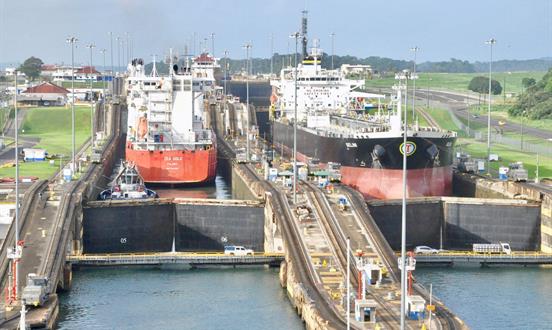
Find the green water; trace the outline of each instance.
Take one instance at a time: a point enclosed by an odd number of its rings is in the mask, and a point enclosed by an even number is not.
[[[429,284],[433,283],[433,293],[473,329],[552,329],[552,268],[526,267],[517,267],[493,267],[489,268],[471,267],[438,268],[428,267],[418,267],[414,273],[417,280],[429,289]]]
[[[304,329],[303,324],[288,300],[286,293],[279,284],[277,270],[260,267],[240,269],[165,270],[141,268],[97,269],[85,269],[74,272],[72,291],[60,295],[60,314],[59,329],[250,329]]]

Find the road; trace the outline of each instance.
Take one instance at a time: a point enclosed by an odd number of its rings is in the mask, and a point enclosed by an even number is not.
[[[14,162],[14,146],[13,144],[0,151],[0,164],[4,164],[10,162]],[[31,148],[37,144],[40,140],[39,138],[19,137],[19,146],[21,151],[25,148]],[[4,131],[4,135],[11,138],[15,138],[15,129],[14,127],[15,121],[11,118],[6,125]],[[26,113],[26,111],[18,111],[18,128],[21,129]]]
[[[429,97],[431,102],[439,102],[448,107],[448,110],[453,112],[460,118],[467,120],[468,114],[466,100],[467,100],[466,95],[453,92],[435,91],[429,90]],[[525,134],[544,139],[552,139],[552,131],[525,126],[523,126],[524,135]],[[502,126],[504,131],[513,132],[521,132],[521,125],[507,120],[506,123]],[[481,116],[475,117],[471,114],[470,121],[487,126],[487,116]],[[428,95],[427,90],[417,90],[416,93],[417,98],[426,100]],[[491,118],[491,125],[495,127],[499,126],[499,120]],[[477,99],[469,96],[470,103],[473,104]]]
[[[462,93],[451,91],[443,91],[429,90],[429,101],[433,104],[436,102],[440,103],[443,107],[452,112],[458,117],[465,120],[468,118],[467,101],[472,104],[478,101],[478,98],[472,95],[460,94]],[[523,126],[523,132],[528,135],[544,139],[545,140],[552,139],[552,131],[544,129],[540,129],[526,126]],[[506,123],[502,126],[504,131],[517,133],[521,132],[521,125],[507,120]],[[428,96],[428,90],[418,89],[416,91],[416,97],[418,100],[418,104],[426,104]],[[481,116],[475,117],[470,114],[470,122],[474,122],[487,127],[487,116]],[[383,89],[370,89],[371,92],[380,93],[392,93],[394,92],[390,89],[381,88]],[[491,118],[491,123],[492,127],[499,127],[499,120]],[[411,91],[407,96],[412,97]]]

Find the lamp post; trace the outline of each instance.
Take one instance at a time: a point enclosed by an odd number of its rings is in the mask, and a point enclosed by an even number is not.
[[[210,35],[212,44],[211,50],[213,58],[215,57],[215,33],[211,33]]]
[[[270,74],[272,77],[273,73],[273,69],[274,53],[274,36],[272,33],[270,36],[271,58],[270,61]]]
[[[487,174],[491,173],[490,172],[489,164],[490,155],[491,141],[490,143],[491,137],[491,92],[492,70],[492,62],[493,50],[493,46],[496,42],[496,39],[492,38],[484,42],[490,46],[490,52],[489,75],[489,82],[488,109],[488,118],[487,147]]]
[[[17,95],[17,80],[18,72],[16,69],[14,72],[15,79],[14,104],[14,126],[15,130],[14,134],[15,152],[15,233],[14,250],[17,254],[18,249],[19,235],[19,210],[20,206],[19,195],[19,156],[18,135],[19,127],[18,118]],[[15,276],[14,287],[14,298],[17,299],[18,293],[19,264],[18,262],[20,255],[14,258],[13,261],[15,264],[15,271],[14,278]]]
[[[297,183],[297,121],[297,86],[298,62],[297,58],[298,48],[298,44],[299,38],[303,38],[299,32],[294,32],[290,37],[295,39],[295,53],[294,84],[294,112],[293,135],[293,200],[296,205],[297,201],[297,197],[296,193]]]
[[[75,103],[75,95],[74,82],[75,78],[74,65],[74,51],[75,43],[79,41],[75,36],[71,36],[66,39],[66,43],[67,42],[71,44],[71,64],[72,72],[71,85],[72,93],[71,112],[72,134],[72,149],[71,168],[72,176],[76,168],[75,143],[75,111],[74,107]]]
[[[420,49],[419,47],[415,46],[410,49],[410,51],[414,52],[414,56],[413,75],[412,73],[411,78],[413,81],[413,88],[412,107],[412,118],[414,121],[415,115],[415,105],[416,99],[415,101],[416,93],[416,78],[417,80],[416,71],[417,53]]]
[[[524,118],[526,114],[526,111],[523,111],[521,117],[521,123],[520,127],[521,131],[520,144],[520,150],[524,151],[523,150],[523,139],[524,135],[523,124]]]
[[[407,274],[406,265],[406,195],[407,191],[406,187],[407,179],[406,171],[407,167],[407,116],[408,112],[406,106],[407,102],[405,100],[403,136],[403,143],[400,148],[400,150],[403,155],[403,168],[402,179],[403,183],[402,200],[401,234],[401,256],[399,259],[399,268],[401,271],[401,292],[400,325],[400,329],[404,330],[406,323],[405,319],[406,307],[406,272]],[[402,90],[408,91],[407,86],[407,80],[410,74],[406,71],[398,74],[394,77],[399,81],[399,85],[394,88],[398,90],[398,97],[397,112],[399,115],[399,119],[402,112]]]
[[[102,79],[103,82],[102,87],[102,100],[103,120],[103,127],[102,127],[105,134],[107,134],[106,123],[106,112],[105,108],[106,94],[106,83],[105,76],[103,76]],[[106,64],[106,49],[101,49],[100,52],[103,56],[103,65],[104,73],[107,71],[105,70]]]
[[[333,31],[330,35],[331,39],[331,47],[332,51],[331,60],[331,68],[333,71],[334,67],[334,43],[335,35],[336,35]]]
[[[224,56],[225,60],[224,69],[224,95],[226,98],[227,88],[228,70],[228,54],[229,54],[228,50],[224,50]]]
[[[246,161],[249,161],[250,157],[250,143],[249,139],[250,121],[249,114],[250,116],[249,107],[249,75],[250,65],[249,60],[250,50],[252,47],[251,43],[247,42],[243,47],[246,51]]]
[[[111,77],[112,85],[111,95],[115,94],[114,93],[114,79],[113,81],[114,75],[114,71],[113,52],[113,32],[108,32],[108,33],[110,37],[110,52],[111,70]]]
[[[94,43],[90,43],[90,44],[85,46],[85,47],[90,49],[90,64],[89,71],[90,77],[89,75],[90,85],[90,125],[91,125],[90,129],[91,149],[91,153],[94,146],[94,105],[93,84],[92,76],[93,62],[93,48],[95,48],[96,47]]]
[[[118,71],[120,70],[121,64],[120,49],[121,43],[121,39],[118,35],[116,38],[117,45],[117,49],[118,65]]]

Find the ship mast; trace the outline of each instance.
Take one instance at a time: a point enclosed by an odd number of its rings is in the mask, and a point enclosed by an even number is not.
[[[307,16],[308,12],[306,9],[302,11],[302,22],[301,26],[302,44],[302,58],[304,58],[308,55],[307,50],[307,40],[308,42],[307,35],[307,21],[308,23]]]

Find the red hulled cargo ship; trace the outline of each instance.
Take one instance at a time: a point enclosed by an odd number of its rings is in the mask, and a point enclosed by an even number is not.
[[[126,160],[135,163],[145,182],[161,184],[177,184],[204,183],[213,181],[216,175],[217,154],[216,147],[216,138],[213,131],[207,128],[204,122],[204,106],[208,97],[215,93],[214,70],[217,66],[215,58],[203,53],[190,64],[189,61],[181,68],[173,64],[171,55],[170,72],[168,76],[159,76],[154,64],[151,75],[145,75],[143,61],[139,59],[133,60],[129,67],[129,76],[127,80],[127,93],[128,121],[126,147]]]

